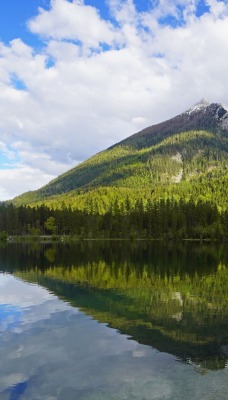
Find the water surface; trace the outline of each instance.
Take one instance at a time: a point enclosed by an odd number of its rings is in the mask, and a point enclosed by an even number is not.
[[[228,398],[228,338],[227,334],[228,318],[228,267],[226,246],[219,245],[183,244],[179,245],[139,242],[83,242],[71,244],[9,244],[0,249],[0,400],[35,399],[87,400],[130,399],[145,400],[154,399],[169,400],[188,399],[223,400]]]

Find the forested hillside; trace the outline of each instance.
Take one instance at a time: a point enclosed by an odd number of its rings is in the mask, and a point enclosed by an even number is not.
[[[170,120],[146,129],[132,136],[87,160],[71,170],[60,176],[39,190],[26,193],[14,199],[13,203],[17,205],[26,204],[44,204],[54,208],[61,208],[63,203],[75,209],[86,209],[92,202],[99,213],[104,213],[109,209],[113,200],[117,200],[120,204],[128,198],[133,204],[140,198],[148,200],[174,199],[178,201],[182,198],[188,200],[192,199],[206,201],[211,201],[221,209],[227,209],[228,165],[228,112],[220,105],[216,104],[206,105],[202,103],[197,107]]]
[[[225,239],[228,235],[227,205],[228,193],[228,110],[221,105],[202,102],[190,110],[170,120],[146,129],[132,136],[91,158],[57,178],[39,190],[23,194],[7,204],[0,206],[0,230],[12,235],[23,234],[62,234],[74,235],[81,238],[176,238],[208,238]],[[50,217],[52,222],[48,223]]]

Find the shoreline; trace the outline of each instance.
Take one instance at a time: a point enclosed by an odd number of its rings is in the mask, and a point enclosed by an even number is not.
[[[93,241],[128,241],[133,242],[138,241],[149,242],[153,241],[164,242],[227,242],[227,238],[139,238],[134,238],[130,237],[122,238],[98,238],[80,237],[69,235],[14,235],[10,235],[5,239],[0,241],[0,243],[25,242],[46,242],[44,243],[52,242],[50,243],[56,242]]]

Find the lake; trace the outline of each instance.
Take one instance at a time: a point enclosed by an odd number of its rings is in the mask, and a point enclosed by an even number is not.
[[[84,241],[73,243],[10,243],[0,247],[0,400],[153,400],[224,400],[228,398],[228,255],[226,244],[200,243],[175,243],[128,241]]]

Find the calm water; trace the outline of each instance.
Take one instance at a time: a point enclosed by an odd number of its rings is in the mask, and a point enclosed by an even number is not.
[[[112,242],[84,242],[75,244],[32,244],[9,244],[0,249],[0,400],[38,399],[47,400],[185,400],[224,400],[228,398],[228,256],[226,245],[175,244]]]

